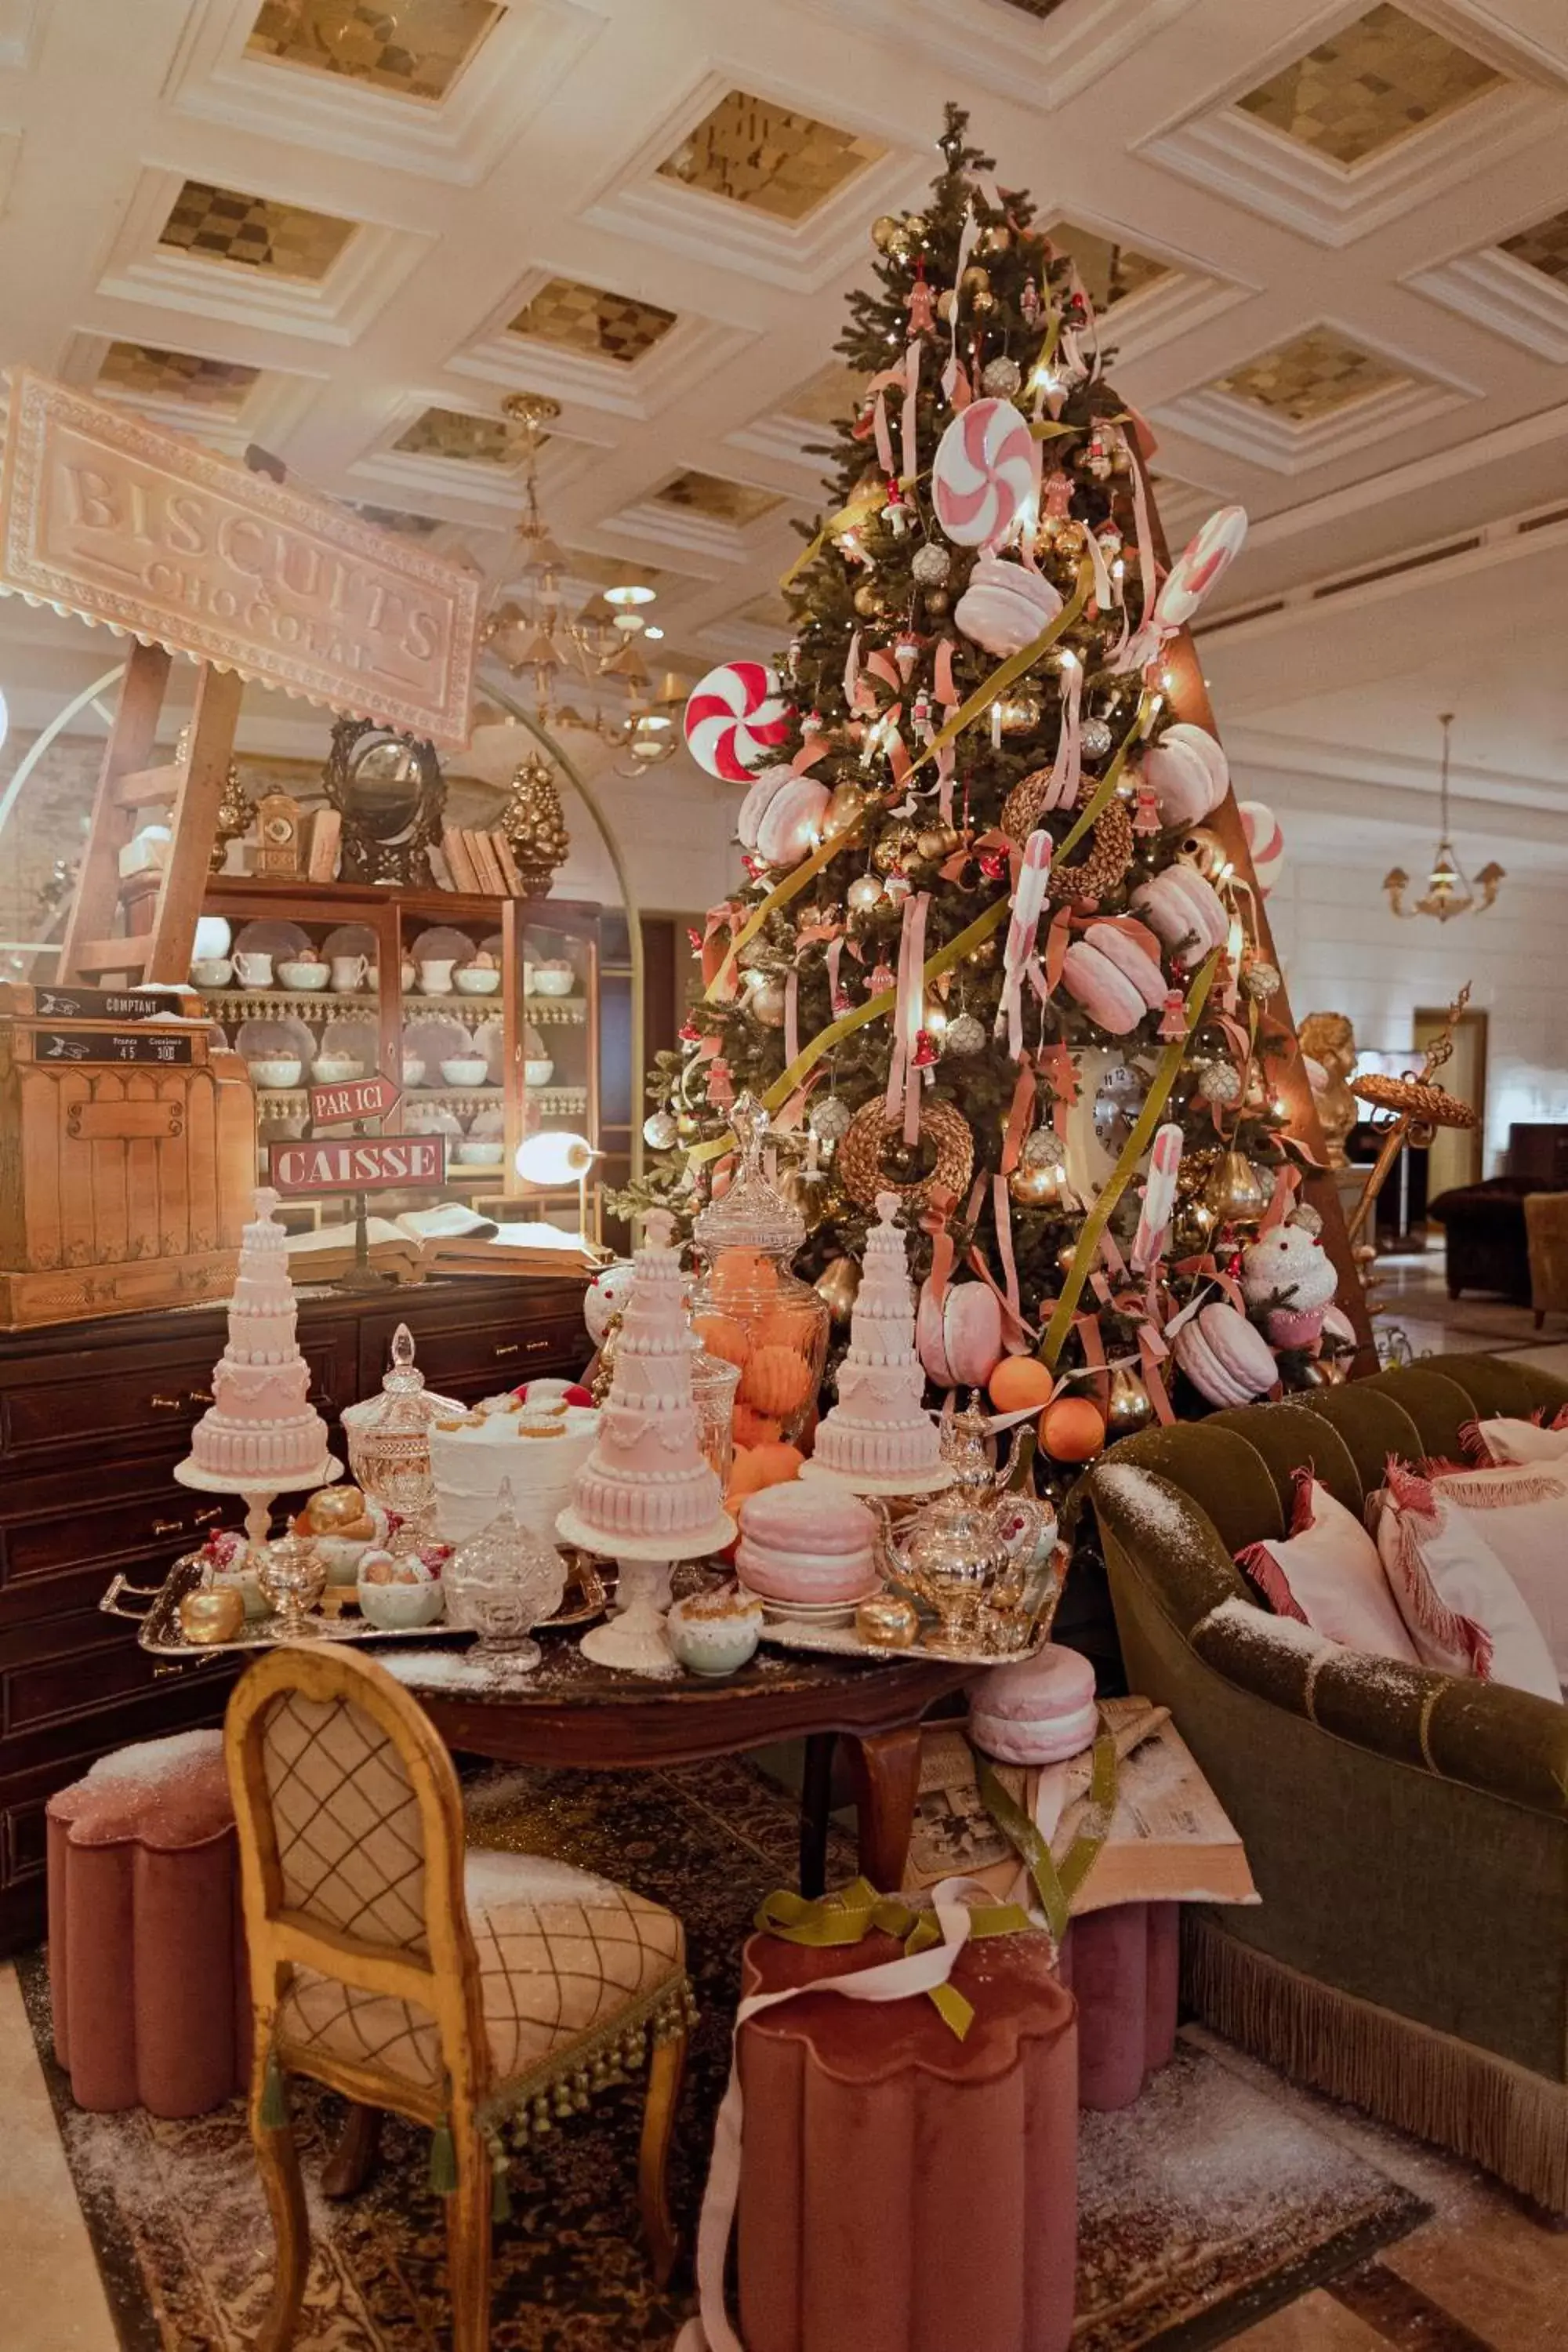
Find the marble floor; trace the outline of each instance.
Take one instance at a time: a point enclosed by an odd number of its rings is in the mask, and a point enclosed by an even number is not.
[[[1205,2036],[1224,2062],[1272,2086],[1274,2097],[1307,2105],[1320,2126],[1344,2138],[1433,2207],[1433,2219],[1371,2260],[1230,2340],[1242,2352],[1563,2352],[1568,2346],[1568,2229],[1548,2227],[1484,2176],[1343,2108],[1289,2086],[1227,2045]],[[0,1966],[0,2242],[5,2249],[5,2314],[0,2333],[6,2352],[118,2352],[119,2342],[69,2179],[12,1968]],[[1529,1310],[1486,1299],[1447,1299],[1439,1248],[1380,1260],[1381,1325],[1401,1330],[1413,1355],[1490,1349],[1568,1376],[1568,1327],[1537,1332]],[[210,2352],[187,2339],[178,2352]]]

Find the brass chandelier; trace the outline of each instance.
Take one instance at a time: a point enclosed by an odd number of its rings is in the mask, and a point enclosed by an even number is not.
[[[1443,923],[1472,910],[1484,911],[1494,904],[1505,871],[1498,863],[1489,863],[1478,873],[1473,887],[1452,848],[1449,824],[1449,778],[1450,730],[1455,713],[1438,714],[1443,732],[1440,782],[1440,834],[1425,895],[1407,908],[1403,895],[1410,886],[1410,876],[1397,866],[1387,873],[1382,886],[1387,894],[1395,917],[1429,916]]]

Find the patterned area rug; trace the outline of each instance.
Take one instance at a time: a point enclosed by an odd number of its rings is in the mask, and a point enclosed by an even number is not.
[[[1194,2045],[1185,2044],[1130,2111],[1083,2118],[1080,2149],[1080,2267],[1075,2352],[1212,2346],[1415,2226],[1428,2210],[1377,2170]],[[544,1770],[491,1775],[469,1790],[473,1843],[547,1853],[624,1880],[683,1916],[702,2011],[671,2165],[674,2202],[689,2243],[704,2177],[711,2122],[726,2076],[740,1947],[760,1899],[795,1874],[796,1814],[782,1794],[740,1762],[722,1760],[661,1773],[593,1776]],[[186,2124],[79,2113],[50,2053],[47,1975],[38,1958],[23,1964],[23,1986],[75,2181],[126,2352],[249,2352],[268,2298],[272,2247],[240,2102]],[[665,2295],[651,2287],[636,2231],[635,2168],[641,2088],[614,2090],[511,2171],[512,2221],[495,2236],[492,2352],[666,2352],[691,2305],[680,2284]],[[427,2187],[427,2135],[389,2118],[379,2172],[357,2200],[331,2205],[310,2191],[313,2262],[297,2352],[440,2352],[447,2340],[442,2207]],[[298,2082],[290,2094],[308,2183],[316,2178],[342,2116],[341,2102]],[[841,1840],[829,1859],[833,1874],[852,1874],[853,1854]]]

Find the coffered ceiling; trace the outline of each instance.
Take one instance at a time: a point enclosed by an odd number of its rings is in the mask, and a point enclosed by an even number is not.
[[[519,472],[500,407],[509,391],[548,392],[562,404],[542,448],[541,499],[583,596],[620,577],[652,581],[663,647],[688,668],[775,647],[784,618],[774,587],[818,496],[812,445],[854,389],[832,351],[846,290],[865,275],[872,215],[921,198],[945,98],[963,100],[1005,185],[1027,185],[1102,303],[1120,388],[1155,426],[1160,500],[1173,538],[1222,499],[1245,503],[1255,528],[1205,631],[1205,655],[1233,742],[1285,777],[1349,761],[1396,820],[1402,782],[1429,782],[1446,645],[1468,646],[1503,609],[1560,643],[1568,604],[1568,8],[1562,0],[0,0],[0,355],[85,383],[234,451],[260,442],[300,478],[504,579]],[[1568,793],[1568,701],[1507,691],[1466,656],[1472,791],[1535,822]],[[0,608],[0,671],[18,719],[36,722],[99,663],[101,643],[15,604]],[[247,724],[279,749],[296,747],[310,722],[253,694]]]

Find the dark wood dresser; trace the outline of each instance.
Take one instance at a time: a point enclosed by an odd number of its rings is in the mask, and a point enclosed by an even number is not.
[[[44,1927],[45,1802],[102,1753],[132,1741],[219,1720],[237,1669],[220,1664],[161,1669],[139,1646],[132,1625],[100,1613],[98,1601],[116,1570],[135,1585],[153,1585],[211,1524],[240,1525],[243,1505],[184,1490],[170,1475],[210,1397],[210,1373],[227,1335],[222,1306],[68,1325],[0,1338],[0,1953],[38,1939]],[[299,1326],[314,1401],[333,1427],[334,1451],[346,1461],[336,1413],[378,1389],[395,1325],[405,1320],[416,1337],[416,1360],[432,1388],[468,1402],[537,1374],[576,1374],[590,1355],[577,1280],[456,1277],[374,1293],[301,1292]]]

